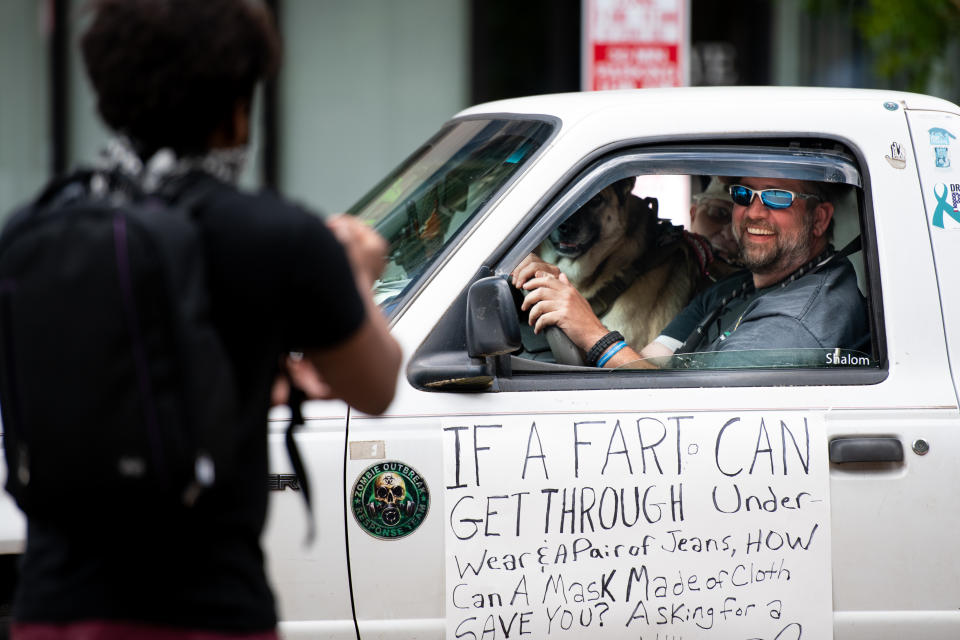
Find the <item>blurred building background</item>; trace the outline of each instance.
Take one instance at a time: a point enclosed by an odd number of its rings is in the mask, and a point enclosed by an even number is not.
[[[528,94],[579,90],[582,0],[263,0],[275,10],[286,50],[282,75],[258,97],[254,160],[245,177],[246,184],[272,186],[320,211],[343,211],[460,108],[479,102]],[[956,43],[952,36],[960,27],[960,0],[688,0],[691,43],[689,79],[693,85],[808,85],[912,89],[957,100]],[[2,0],[0,14],[0,217],[35,192],[49,177],[92,159],[108,134],[96,118],[94,102],[75,45],[84,22],[82,0]]]

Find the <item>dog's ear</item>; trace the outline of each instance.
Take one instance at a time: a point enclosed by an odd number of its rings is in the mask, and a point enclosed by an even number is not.
[[[636,180],[636,177],[629,177],[615,182],[612,186],[617,196],[618,200],[621,205],[626,202],[634,188]]]

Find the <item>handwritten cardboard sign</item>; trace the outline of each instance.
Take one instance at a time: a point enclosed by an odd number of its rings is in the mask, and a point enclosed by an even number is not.
[[[744,412],[740,413],[557,415],[464,418],[444,425],[447,638],[463,640],[504,640],[514,638],[722,638],[795,640],[832,637],[830,518],[827,448],[822,417],[813,414]]]

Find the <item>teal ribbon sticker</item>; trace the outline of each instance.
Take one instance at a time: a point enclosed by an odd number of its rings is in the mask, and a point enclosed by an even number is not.
[[[932,223],[934,227],[944,228],[944,213],[945,213],[960,224],[960,216],[948,202],[949,189],[947,185],[941,183],[934,186],[934,194],[937,200],[937,207],[934,214]],[[942,195],[938,190],[938,187],[943,187]]]

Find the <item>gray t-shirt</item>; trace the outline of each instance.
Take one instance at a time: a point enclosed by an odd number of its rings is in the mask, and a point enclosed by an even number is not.
[[[847,258],[835,258],[832,262],[793,281],[785,281],[740,297],[731,304],[727,312],[722,314],[720,324],[707,327],[708,335],[697,351],[723,351],[769,349],[835,348],[861,350],[869,344],[869,329],[865,300],[858,287],[854,269]],[[701,293],[664,330],[661,336],[682,343],[694,328],[718,303],[725,293],[737,286],[748,274],[742,272]]]

